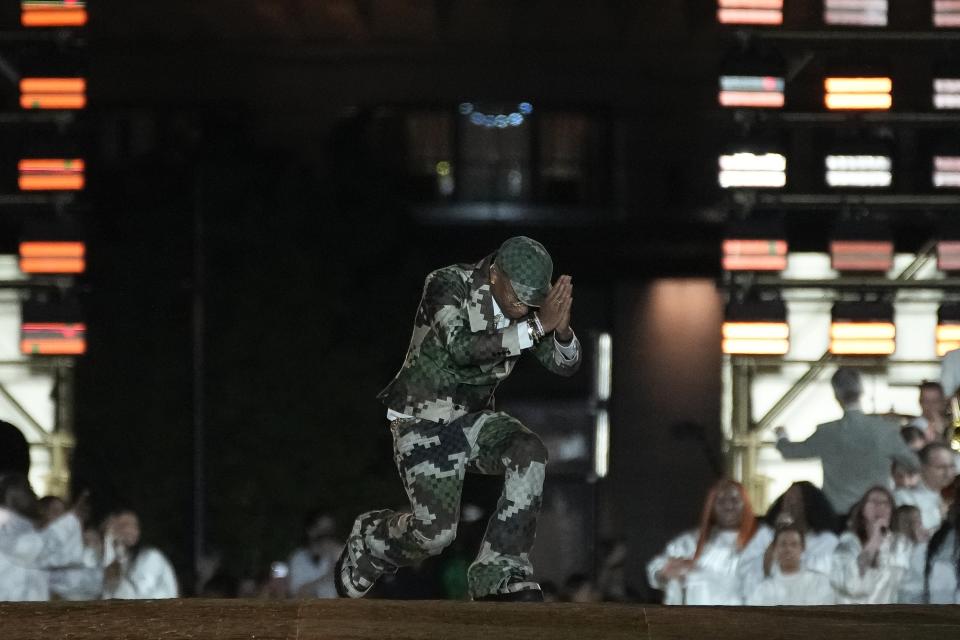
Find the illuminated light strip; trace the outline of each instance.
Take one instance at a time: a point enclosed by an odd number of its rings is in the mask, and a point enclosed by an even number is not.
[[[21,24],[25,27],[80,27],[86,24],[88,17],[85,7],[86,3],[82,0],[22,0],[21,5]]]
[[[85,271],[85,245],[81,242],[22,242],[20,246],[20,270],[24,273],[81,273]]]
[[[80,190],[84,188],[85,184],[84,171],[85,165],[83,159],[25,159],[18,162],[19,174],[18,185],[22,191],[37,191]]]
[[[934,0],[933,5],[933,23],[935,27],[956,27],[960,26],[960,1],[956,0]]]
[[[826,180],[829,187],[870,187],[874,188],[887,187],[892,184],[892,173],[888,171],[828,171],[826,175]]]
[[[889,355],[895,352],[896,329],[892,322],[861,322],[835,321],[831,323],[830,336],[830,352],[839,355]]]
[[[849,109],[880,110],[888,110],[892,105],[892,80],[886,77],[860,78],[827,77],[825,81],[825,103],[828,109],[835,110]]]
[[[780,154],[770,153],[759,155],[751,153],[737,153],[730,155],[722,155],[719,159],[719,185],[724,188],[745,187],[779,188],[786,185],[786,157]]]
[[[934,107],[937,109],[960,109],[960,79],[956,78],[936,78],[933,82],[933,89],[934,93],[933,97]]]
[[[939,323],[936,329],[936,347],[938,357],[943,357],[946,353],[960,348],[960,324],[954,323]]]
[[[888,241],[858,241],[836,240],[830,243],[831,267],[839,271],[888,271],[893,266],[893,243]]]
[[[942,240],[937,243],[937,268],[942,271],[960,271],[960,241],[950,240]]]
[[[87,326],[83,323],[64,323],[46,322],[44,323],[23,323],[21,329],[21,352],[25,354],[50,355],[79,355],[85,353],[86,349],[85,333]]]
[[[830,352],[835,355],[892,355],[896,349],[896,345],[895,340],[831,340],[830,345]]]
[[[725,271],[783,271],[787,265],[788,246],[786,240],[748,240],[730,239],[723,242],[723,252],[722,265]]]
[[[82,78],[25,78],[20,81],[20,89],[21,93],[20,102],[21,107],[25,109],[83,109],[86,105],[86,80]]]
[[[875,26],[886,26],[888,22],[888,0],[824,0],[824,20],[827,25]]]
[[[939,188],[960,188],[960,157],[956,156],[934,156],[934,166],[932,178],[934,187]]]
[[[722,334],[725,339],[771,340],[785,340],[789,338],[789,326],[784,322],[724,322],[722,330]]]
[[[783,0],[718,0],[717,21],[722,24],[746,24],[769,25],[780,25],[783,21]]]
[[[722,352],[729,355],[785,355],[789,350],[789,326],[784,322],[728,322],[723,323],[722,332]]]
[[[721,76],[720,83],[719,104],[726,107],[746,107],[779,108],[784,107],[784,78],[769,76]]]
[[[749,107],[772,108],[780,108],[784,106],[785,102],[785,98],[783,93],[767,93],[744,91],[721,91],[719,94],[719,102],[721,106],[728,107]]]
[[[609,415],[606,409],[601,408],[597,412],[595,424],[594,463],[594,473],[599,479],[604,477],[608,474],[609,466],[610,430]]]

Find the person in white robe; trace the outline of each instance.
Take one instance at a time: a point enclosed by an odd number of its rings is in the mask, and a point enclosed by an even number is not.
[[[911,505],[919,509],[924,527],[930,535],[939,528],[946,511],[946,504],[943,499],[941,492],[952,483],[955,475],[953,452],[947,445],[941,442],[935,442],[926,445],[917,453],[921,463],[920,470],[920,481],[915,487],[897,489],[894,494],[898,506]]]
[[[650,584],[664,592],[664,605],[743,605],[743,586],[741,563],[748,563],[763,553],[763,549],[752,542],[756,524],[750,503],[741,484],[728,480],[722,480],[713,487],[706,501],[700,528],[683,533],[669,542],[663,552],[647,564],[647,576]]]
[[[756,534],[754,543],[764,548],[765,552],[751,563],[743,564],[744,591],[749,594],[766,578],[779,570],[773,558],[775,530],[785,526],[795,526],[803,532],[805,545],[802,562],[805,569],[826,575],[830,573],[833,552],[839,540],[834,531],[837,518],[828,499],[819,488],[806,480],[791,485],[785,493],[774,501],[761,521]]]
[[[161,599],[178,597],[179,590],[174,570],[164,554],[155,548],[142,546],[139,519],[133,511],[125,510],[114,514],[107,521],[104,545],[104,572],[103,599]]]
[[[895,510],[892,530],[906,539],[908,547],[909,565],[901,583],[897,598],[897,602],[901,604],[924,604],[924,575],[927,552],[927,547],[930,536],[928,530],[924,527],[920,511],[917,507],[910,505],[902,505]]]
[[[747,597],[746,604],[753,606],[779,606],[784,605],[807,606],[835,604],[837,598],[827,575],[805,568],[803,564],[804,542],[803,530],[795,525],[787,525],[776,530],[772,543],[775,570],[757,586]]]
[[[36,510],[36,497],[25,476],[21,474],[8,474],[0,477],[0,601],[46,601],[50,599],[49,574],[51,568],[70,564],[79,561],[82,551],[81,523],[75,511],[69,511],[54,520],[42,530],[37,530],[30,516]]]
[[[294,598],[337,598],[334,580],[334,568],[343,548],[343,543],[335,539],[336,523],[332,516],[323,512],[314,512],[306,517],[304,524],[304,544],[290,555],[288,560],[289,572],[289,595]]]
[[[100,599],[103,589],[103,578],[104,570],[102,561],[103,553],[103,544],[102,537],[99,531],[93,528],[89,528],[83,532],[84,548],[79,562],[68,566],[58,567],[50,571],[50,588],[51,594],[54,599],[70,601],[90,601]]]
[[[864,497],[852,510],[848,529],[841,537],[832,559],[831,582],[837,592],[837,604],[887,604],[896,602],[901,583],[909,568],[910,548],[906,538],[890,530],[894,506],[893,496],[886,487],[877,486],[867,491]]]

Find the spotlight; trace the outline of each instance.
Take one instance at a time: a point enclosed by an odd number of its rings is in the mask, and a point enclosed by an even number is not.
[[[960,109],[960,78],[935,78],[933,81],[933,103],[935,108],[939,110]]]
[[[29,299],[24,302],[22,308],[21,341],[21,353],[28,355],[80,355],[86,352],[86,326],[80,319],[79,305],[73,297],[56,300],[46,299]]]
[[[960,3],[956,0],[933,0],[933,23],[935,27],[942,28],[960,27]]]
[[[960,156],[938,156],[933,157],[933,171],[932,178],[934,187],[939,188],[960,188]]]

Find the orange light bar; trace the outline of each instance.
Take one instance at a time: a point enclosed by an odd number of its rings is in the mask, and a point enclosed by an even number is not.
[[[724,322],[722,330],[723,334],[722,348],[724,354],[735,355],[785,355],[789,350],[789,328],[786,323],[778,322]]]
[[[747,240],[737,239],[728,239],[723,241],[723,257],[722,262],[724,270],[731,271],[745,270],[752,271],[783,271],[787,265],[787,241],[781,240],[751,239]]]
[[[896,334],[895,325],[889,322],[832,322],[830,333],[830,353],[838,355],[892,355],[895,351],[895,338]]]
[[[946,353],[960,348],[960,324],[939,324],[936,329],[936,345],[938,357],[943,357]]]
[[[82,273],[85,269],[85,246],[83,242],[22,242],[20,246],[20,268],[23,273]]]
[[[29,355],[80,355],[86,352],[85,332],[87,327],[82,323],[61,323],[49,322],[47,323],[23,323],[21,333],[21,353]]]
[[[828,109],[835,110],[889,110],[892,105],[892,80],[887,77],[871,77],[861,78],[839,77],[830,77],[825,79],[825,103]]]
[[[86,105],[86,80],[82,78],[25,78],[20,81],[21,98],[20,103],[23,109],[83,109]]]
[[[80,27],[86,24],[88,17],[84,0],[22,0],[21,5],[21,24],[25,27]]]
[[[831,264],[832,268],[838,271],[887,271],[893,267],[893,242],[886,241],[834,240],[830,244]]]
[[[18,162],[19,175],[19,188],[24,191],[73,191],[83,189],[85,185],[84,170],[86,165],[82,159],[25,159]]]

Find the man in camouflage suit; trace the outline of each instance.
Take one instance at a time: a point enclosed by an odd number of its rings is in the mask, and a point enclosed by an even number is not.
[[[456,538],[462,487],[466,471],[505,476],[504,488],[495,513],[490,519],[478,557],[468,569],[469,591],[474,599],[509,600],[543,600],[528,556],[534,540],[547,458],[546,450],[539,437],[510,415],[492,410],[496,386],[509,375],[523,352],[529,350],[546,369],[567,377],[577,372],[581,359],[580,345],[570,326],[572,287],[570,276],[562,276],[551,286],[553,262],[542,244],[522,236],[508,239],[496,252],[475,265],[459,264],[437,270],[427,276],[410,345],[402,368],[379,397],[388,408],[396,463],[410,501],[410,512],[383,510],[362,513],[357,519],[335,571],[338,593],[346,597],[363,597],[381,575],[438,554]]]

